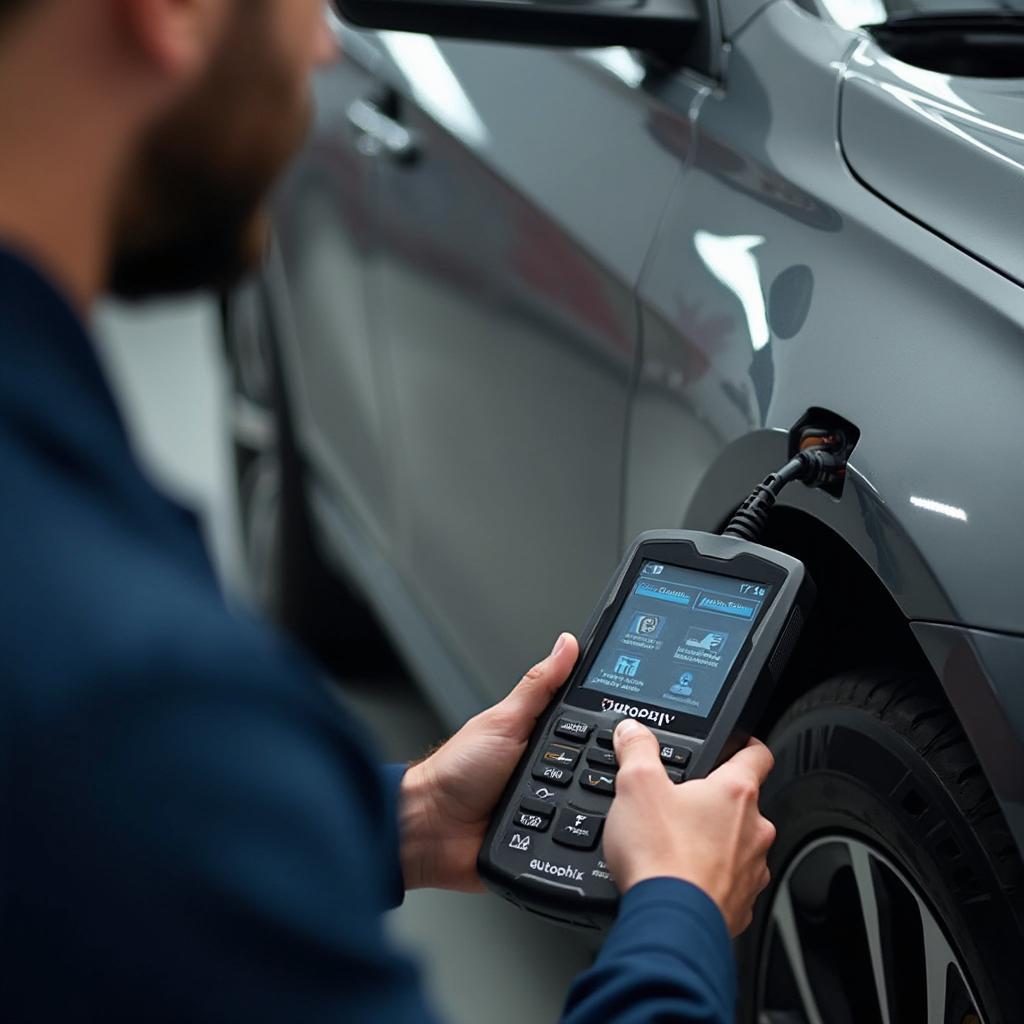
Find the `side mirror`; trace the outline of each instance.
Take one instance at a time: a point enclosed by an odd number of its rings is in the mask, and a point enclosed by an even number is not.
[[[701,23],[700,0],[331,0],[342,19],[366,28],[424,33],[435,36],[551,46],[585,47],[620,46],[659,51],[685,48]]]

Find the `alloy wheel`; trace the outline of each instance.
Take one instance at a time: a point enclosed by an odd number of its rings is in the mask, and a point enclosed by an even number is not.
[[[817,838],[797,852],[774,890],[757,972],[757,1024],[985,1024],[961,957],[956,951],[922,891],[886,855],[857,838],[835,835]]]

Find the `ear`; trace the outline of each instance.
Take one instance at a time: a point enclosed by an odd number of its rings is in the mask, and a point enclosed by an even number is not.
[[[193,78],[201,73],[218,42],[230,9],[240,0],[113,0],[118,9],[122,26],[132,47],[142,60],[158,71],[176,78]]]

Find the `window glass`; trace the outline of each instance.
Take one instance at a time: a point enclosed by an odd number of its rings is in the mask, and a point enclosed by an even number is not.
[[[917,14],[924,15],[990,13],[1024,13],[1024,0],[923,0],[817,0],[829,17],[842,27],[851,28],[882,23],[893,17]]]

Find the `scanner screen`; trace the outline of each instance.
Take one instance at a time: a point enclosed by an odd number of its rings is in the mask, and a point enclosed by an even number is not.
[[[627,598],[584,683],[582,688],[704,718],[711,712],[742,647],[768,601],[773,587],[768,584],[713,574],[645,560]]]

